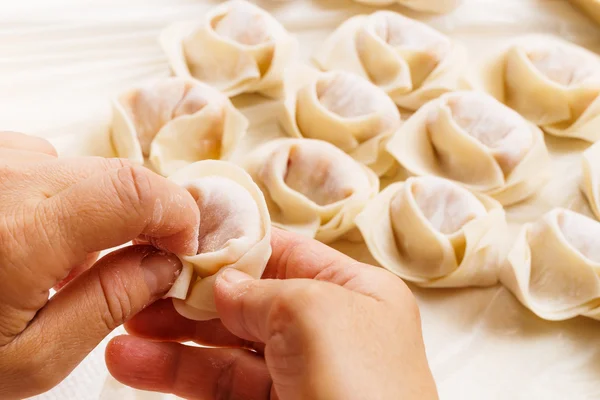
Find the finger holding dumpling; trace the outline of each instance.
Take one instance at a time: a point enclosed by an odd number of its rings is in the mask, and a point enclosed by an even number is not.
[[[282,96],[284,91],[283,81],[285,68],[297,59],[298,47],[297,40],[272,16],[268,12],[249,2],[242,0],[233,0],[221,4],[208,11],[201,21],[195,21],[174,24],[163,31],[160,41],[172,69],[176,76],[192,77],[210,85],[231,97],[244,93],[258,93],[269,97],[278,98]]]
[[[472,190],[489,195],[504,205],[514,204],[534,194],[548,179],[550,160],[541,130],[525,120],[518,114],[485,93],[475,92],[453,92],[430,102],[416,112],[388,142],[387,149],[403,167],[416,176],[431,175],[453,180]]]
[[[213,284],[218,274],[226,268],[235,268],[257,279],[261,277],[271,254],[270,238],[271,234],[271,221],[264,197],[260,190],[249,175],[241,168],[233,164],[222,161],[207,160],[191,164],[172,175],[168,178],[187,189],[196,201],[200,212],[200,227],[198,235],[198,253],[194,256],[180,256],[184,269],[165,298],[173,298],[173,303],[177,311],[186,318],[197,320],[206,320],[218,318],[214,301]]]
[[[467,62],[467,53],[464,47],[425,24],[391,11],[378,11],[372,14],[355,16],[345,22],[332,33],[314,56],[315,63],[323,70],[342,70],[351,72],[369,80],[388,94],[398,106],[411,110],[416,110],[425,103],[445,93],[466,88],[466,83],[462,78]]]
[[[383,91],[368,81],[357,75],[341,71],[321,72],[308,68],[290,71],[288,78],[288,93],[284,102],[283,116],[280,120],[284,129],[290,136],[321,140],[331,143],[374,171],[379,175],[383,175],[391,169],[395,161],[384,149],[385,144],[401,125],[401,116],[397,107]]]
[[[124,92],[113,101],[113,119],[111,127],[111,138],[114,149],[118,157],[127,158],[139,164],[144,164],[145,159],[149,160],[152,168],[161,174],[166,176],[191,163],[207,159],[226,159],[233,151],[246,132],[249,122],[232,104],[228,98],[209,86],[193,80],[181,78],[165,78],[154,83]]]
[[[540,317],[549,320],[565,320],[581,315],[600,320],[600,223],[592,219],[569,210],[558,208],[549,212],[536,222],[525,225],[519,234],[508,256],[508,263],[501,275],[501,282],[511,290],[522,303]]]
[[[556,136],[582,139],[592,143],[600,139],[600,57],[593,52],[558,38],[549,36],[535,35],[520,38],[485,63],[481,68],[480,85],[494,97],[515,110],[548,133]]]
[[[487,196],[470,192],[462,186],[438,177],[411,177],[407,181],[395,183],[387,187],[371,201],[356,219],[356,223],[373,257],[385,268],[404,279],[425,287],[451,287],[488,286],[496,284],[505,256],[505,243],[506,221],[503,208],[499,203]]]
[[[379,191],[379,180],[375,173],[365,166],[358,163],[339,149],[329,143],[319,140],[287,138],[275,140],[264,145],[257,149],[244,160],[244,167],[264,193],[274,225],[328,243],[341,238],[355,228],[354,218]]]

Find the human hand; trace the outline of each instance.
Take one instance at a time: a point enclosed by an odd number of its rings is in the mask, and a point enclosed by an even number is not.
[[[119,336],[110,342],[106,351],[106,361],[111,374],[122,383],[139,389],[173,393],[181,397],[197,399],[328,399],[436,399],[437,392],[425,355],[418,308],[410,291],[400,279],[382,269],[360,263],[316,241],[274,229],[272,242],[273,254],[262,280],[253,280],[237,270],[224,271],[215,283],[216,305],[222,319],[198,323],[177,315],[170,301],[158,301],[124,325],[132,336]],[[220,348],[197,348],[176,343],[187,341]]]
[[[0,399],[24,398],[45,391],[58,384],[112,330],[166,292],[182,268],[178,258],[165,252],[196,254],[199,220],[197,205],[187,191],[142,167],[132,167],[122,160],[97,158],[57,158],[55,149],[45,140],[16,133],[0,132]],[[140,236],[155,246],[134,246],[118,250],[94,264],[99,251],[124,244]],[[60,290],[48,301],[49,290],[54,286]]]

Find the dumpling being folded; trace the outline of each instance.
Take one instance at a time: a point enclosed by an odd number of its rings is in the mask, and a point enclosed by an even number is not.
[[[153,168],[159,173],[165,176],[193,162],[206,159],[223,159],[228,157],[245,133],[248,125],[246,118],[236,110],[227,97],[205,84],[181,78],[168,78],[148,86],[129,90],[118,97],[113,103],[113,119],[111,131],[111,138],[117,156],[130,159],[142,165],[145,158],[149,158]]]
[[[504,205],[514,204],[533,194],[549,177],[549,154],[544,142],[543,134],[537,127],[523,119],[520,115],[486,94],[477,92],[456,92],[447,94],[429,103],[417,111],[403,126],[388,143],[387,149],[408,171],[416,175],[435,175],[459,182],[470,189],[490,195]]]
[[[200,211],[200,226],[198,238],[199,247],[197,255],[180,257],[183,263],[183,270],[170,291],[165,297],[171,297],[177,311],[186,318],[197,320],[206,320],[218,318],[214,301],[213,285],[218,273],[227,268],[234,268],[242,271],[257,279],[261,277],[271,254],[270,238],[271,234],[271,223],[265,200],[260,190],[248,174],[236,165],[221,161],[208,160],[195,163],[180,170],[169,178],[189,191],[196,200]]]
[[[245,167],[264,193],[274,225],[328,243],[340,238],[355,227],[354,218],[363,208],[369,199],[373,198],[379,190],[379,179],[371,170],[355,161],[346,154],[331,144],[319,140],[301,139],[279,139],[261,146],[245,160]]]
[[[370,15],[361,15],[348,19],[328,38],[314,57],[315,61],[320,68],[326,70],[343,70],[351,72],[368,79],[381,88],[393,99],[398,106],[411,110],[415,110],[428,101],[448,92],[467,88],[461,78],[466,65],[467,54],[465,48],[453,42],[446,36],[425,24],[391,11],[378,11]]]
[[[291,36],[280,23],[264,10],[253,4],[242,0],[234,0],[220,4],[207,13],[199,23],[178,23],[166,29],[161,36],[161,43],[173,71],[178,76],[193,77],[218,89],[230,97],[243,93],[259,93],[269,97],[281,97],[283,93],[283,78],[285,68],[297,58],[297,40]]]
[[[557,38],[542,36],[530,36],[521,38],[498,57],[493,59],[482,68],[482,82],[484,89],[497,99],[515,110],[548,133],[556,136],[577,138],[592,142],[600,140],[600,57],[583,48]]]
[[[394,4],[398,4],[415,10],[436,13],[446,13],[451,11],[458,7],[462,2],[462,0],[355,0],[355,1],[369,5],[376,6],[389,6]]]
[[[404,182],[394,183],[378,194],[356,218],[356,223],[373,257],[384,267],[404,279],[425,287],[454,287],[495,285],[505,254],[504,238],[506,225],[505,215],[502,206],[494,200],[484,195],[472,193],[466,189],[445,179],[434,177],[413,177]]]
[[[401,117],[398,109],[388,96],[380,89],[365,79],[350,73],[338,71],[333,72],[305,74],[306,82],[299,79],[294,82],[297,88],[289,91],[285,103],[285,112],[282,120],[283,128],[292,136],[324,140],[335,145],[358,161],[374,170],[380,176],[390,169],[394,163],[393,158],[385,152],[384,146],[387,141],[401,125]]]
[[[508,257],[508,265],[501,275],[501,282],[510,289],[522,303],[540,317],[549,320],[564,320],[582,315],[600,320],[600,223],[582,215],[566,209],[554,209],[535,223],[527,224],[520,233]]]

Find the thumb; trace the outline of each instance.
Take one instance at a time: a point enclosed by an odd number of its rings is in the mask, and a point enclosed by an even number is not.
[[[48,389],[56,385],[74,369],[86,355],[96,347],[110,332],[147,306],[164,295],[178,276],[182,266],[180,261],[176,256],[165,253],[150,246],[133,246],[118,250],[105,257],[57,293],[38,314],[30,326],[21,335],[17,345],[27,349],[35,348],[38,352],[33,356],[39,363],[30,373],[36,374],[35,380]],[[31,369],[31,359],[27,367]]]

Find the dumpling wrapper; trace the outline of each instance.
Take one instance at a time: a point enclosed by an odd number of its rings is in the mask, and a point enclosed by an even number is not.
[[[549,320],[565,320],[581,315],[600,320],[600,223],[592,219],[569,210],[558,208],[549,212],[536,222],[524,225],[508,257],[508,264],[501,274],[501,282],[514,293],[523,304],[541,318]]]
[[[167,176],[179,169],[194,162],[207,159],[227,159],[246,132],[249,122],[232,104],[227,97],[207,85],[192,80],[180,78],[167,78],[148,86],[127,91],[113,101],[113,119],[111,129],[111,138],[113,146],[118,157],[127,158],[141,165],[147,156],[150,160],[152,168],[162,175]]]
[[[600,143],[596,143],[585,151],[582,156],[583,172],[583,176],[581,184],[581,188],[589,203],[591,209],[595,217],[600,221]]]
[[[505,250],[506,221],[504,210],[498,202],[485,195],[473,193],[451,181],[435,177],[411,177],[407,181],[391,184],[375,197],[356,218],[356,223],[372,255],[380,265],[402,278],[423,287],[449,287],[490,286],[496,284],[506,255]]]
[[[177,76],[192,77],[213,86],[230,97],[245,93],[257,93],[274,98],[281,98],[284,93],[284,73],[287,66],[295,62],[298,56],[298,42],[281,24],[266,11],[251,3],[241,0],[234,0],[220,4],[209,11],[200,22],[196,21],[177,23],[166,28],[160,36],[160,41],[172,70]]]
[[[573,4],[579,8],[597,23],[600,24],[600,0],[568,0]]]
[[[462,76],[467,65],[467,52],[463,46],[425,24],[391,11],[378,11],[372,14],[355,16],[347,20],[332,33],[314,56],[315,63],[323,70],[342,70],[351,72],[369,80],[386,92],[398,106],[410,110],[416,110],[427,102],[445,93],[469,88]]]
[[[457,8],[462,2],[462,0],[355,0],[357,2],[373,6],[390,6],[395,4],[399,4],[408,8],[419,11],[438,13],[447,13]]]
[[[556,136],[582,139],[589,142],[594,142],[600,139],[600,57],[594,53],[576,45],[551,36],[536,35],[523,37],[496,56],[487,61],[481,68],[480,84],[484,90],[500,101],[515,110],[548,133]]]
[[[484,93],[476,92],[455,92],[446,94],[424,106],[409,118],[387,144],[387,150],[411,173],[418,176],[429,175],[444,177],[462,184],[471,190],[489,195],[504,205],[514,204],[529,197],[546,182],[549,176],[550,159],[542,131],[515,112]]]
[[[288,89],[284,105],[284,112],[280,121],[283,128],[290,136],[323,140],[333,144],[361,163],[369,167],[379,175],[386,174],[394,165],[394,160],[385,150],[385,143],[401,127],[401,116],[399,110],[388,96],[380,89],[365,79],[353,74],[341,71],[320,72],[306,68],[290,71]]]
[[[275,140],[262,146],[249,155],[244,161],[244,166],[264,193],[274,225],[328,243],[335,241],[355,228],[354,219],[367,203],[379,190],[379,179],[373,171],[355,161],[345,153],[329,143],[318,140],[289,138]]]
[[[218,318],[214,301],[213,285],[219,273],[228,268],[235,268],[257,279],[261,277],[271,255],[271,221],[263,194],[247,173],[236,165],[222,161],[207,160],[192,164],[171,175],[169,179],[187,189],[197,201],[200,212],[199,249],[197,256],[182,256],[183,269],[173,286],[165,297],[172,298],[176,310],[184,317],[195,320],[206,320]]]

